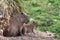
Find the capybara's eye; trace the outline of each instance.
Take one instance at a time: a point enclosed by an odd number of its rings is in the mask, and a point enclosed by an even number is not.
[[[23,12],[20,14],[25,14]]]

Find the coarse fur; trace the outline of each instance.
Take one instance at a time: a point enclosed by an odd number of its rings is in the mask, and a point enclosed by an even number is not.
[[[7,31],[3,33],[7,35],[3,35],[6,36],[10,36],[8,37],[14,36],[14,37],[18,35],[19,33],[19,26],[20,26],[25,23],[28,23],[29,21],[29,20],[28,16],[23,13],[19,13],[18,15],[11,17],[10,22],[10,24],[8,28],[3,31]],[[7,32],[7,33],[6,34],[6,32]]]
[[[37,23],[33,22],[34,23],[28,24],[24,23],[22,27],[20,27],[20,34],[22,35],[26,35],[28,33],[34,33],[34,29],[38,26]]]

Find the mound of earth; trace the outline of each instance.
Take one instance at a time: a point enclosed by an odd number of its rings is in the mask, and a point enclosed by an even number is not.
[[[0,40],[60,40],[60,39],[54,39],[52,35],[53,35],[53,33],[47,32],[35,32],[35,34],[31,33],[28,34],[24,36],[14,37],[6,37],[0,36]],[[49,33],[50,33],[50,34],[49,35]]]

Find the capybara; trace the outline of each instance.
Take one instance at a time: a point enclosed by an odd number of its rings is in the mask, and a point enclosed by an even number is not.
[[[6,31],[7,32],[6,35],[3,36],[11,36],[9,37],[13,36],[17,36],[19,33],[19,29],[20,25],[25,24],[23,23],[28,23],[29,21],[29,17],[23,13],[19,13],[18,15],[11,17],[9,23],[10,21],[10,24]]]
[[[34,22],[30,24],[28,24],[24,23],[23,26],[20,27],[20,33],[21,35],[25,35],[27,33],[34,33],[34,29],[38,26],[38,24]]]

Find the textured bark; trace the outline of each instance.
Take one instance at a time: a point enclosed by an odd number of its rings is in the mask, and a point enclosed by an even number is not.
[[[19,8],[15,1],[12,2],[12,0],[0,0],[0,14],[2,14],[0,15],[0,26],[3,28],[6,27],[9,25],[9,20],[10,20],[10,18],[12,16],[12,14],[18,14],[19,13]],[[2,17],[4,17],[2,18]],[[1,19],[3,19],[1,20]],[[1,16],[2,15],[2,16]]]

